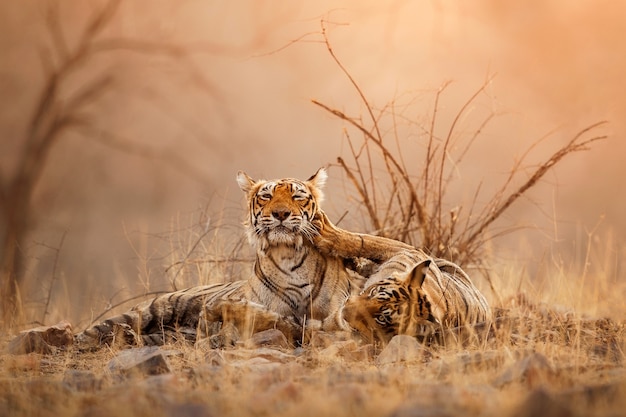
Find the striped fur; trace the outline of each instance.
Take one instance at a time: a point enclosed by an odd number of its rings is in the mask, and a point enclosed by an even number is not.
[[[440,342],[455,340],[466,341],[474,335],[475,326],[490,322],[491,316],[490,308],[485,298],[478,290],[464,271],[454,263],[441,259],[432,259],[417,251],[412,256],[402,255],[382,265],[383,274],[376,273],[366,282],[364,290],[360,294],[349,298],[343,310],[343,318],[366,339],[370,341],[378,340],[386,343],[395,335],[402,334],[414,336],[423,341],[436,340]]]
[[[425,325],[455,326],[484,320],[489,314],[489,309],[484,299],[460,267],[443,260],[435,260],[430,265],[420,289],[413,285],[401,290],[407,279],[421,262],[429,258],[424,253],[404,243],[371,235],[352,233],[335,227],[320,209],[326,172],[322,169],[306,181],[291,178],[275,180],[254,180],[241,171],[236,180],[246,196],[248,213],[245,223],[250,242],[257,252],[251,277],[236,282],[195,287],[160,296],[136,306],[126,313],[94,326],[77,335],[77,341],[99,345],[112,342],[116,337],[126,343],[161,344],[170,340],[190,340],[213,335],[227,322],[246,334],[270,328],[278,328],[295,341],[301,336],[303,326],[327,331],[356,329],[365,336],[376,334],[385,341],[395,334],[418,334]],[[369,304],[378,305],[382,315],[369,308]]]
[[[94,326],[77,335],[77,341],[93,344],[111,343],[116,337],[126,343],[161,344],[172,339],[194,339],[210,335],[225,321],[235,324],[239,331],[251,332],[276,327],[295,339],[300,335],[303,323],[327,330],[339,329],[346,324],[339,317],[340,308],[348,297],[353,286],[354,274],[349,273],[341,257],[321,253],[312,242],[319,233],[320,204],[326,172],[322,169],[306,181],[296,179],[264,180],[255,181],[243,172],[239,173],[237,180],[247,199],[248,209],[246,224],[250,242],[256,250],[256,259],[251,276],[245,280],[229,283],[195,287],[160,296],[136,306],[126,313]]]
[[[422,251],[398,241],[376,236],[351,232],[338,228],[322,212],[318,220],[322,223],[320,235],[315,238],[316,247],[322,252],[348,259],[354,258],[367,260],[365,267],[355,269],[368,278],[360,294],[351,296],[342,309],[340,320],[344,321],[368,340],[389,341],[394,335],[407,334],[425,339],[429,334],[453,335],[457,329],[463,328],[463,338],[475,326],[481,323],[490,323],[491,313],[487,301],[474,285],[468,276],[457,264],[441,259],[433,259]]]
[[[118,343],[127,344],[159,345],[178,340],[195,340],[197,333],[200,315],[206,305],[221,299],[237,298],[245,281],[237,281],[232,283],[208,285],[193,287],[170,293],[164,294],[138,304],[128,311],[94,326],[77,335],[78,342],[100,345]]]

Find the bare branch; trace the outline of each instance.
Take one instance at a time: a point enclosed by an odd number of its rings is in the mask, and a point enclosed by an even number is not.
[[[150,160],[157,160],[164,163],[180,173],[202,184],[210,184],[210,181],[202,171],[195,168],[188,163],[187,159],[180,156],[172,152],[162,152],[143,146],[138,145],[128,138],[124,138],[107,130],[90,126],[82,126],[83,133],[105,146],[128,154],[135,155]]]
[[[377,121],[373,114],[372,109],[367,99],[357,83],[338,58],[334,53],[327,36],[326,31],[324,24],[324,20],[322,20],[321,23],[323,39],[329,53],[337,65],[344,74],[349,80],[357,92],[364,104],[368,112],[374,126],[376,133],[376,137],[380,140],[382,140],[382,136],[380,133]]]
[[[589,126],[582,130],[567,144],[554,153],[547,161],[540,165],[531,177],[514,192],[497,208],[485,219],[481,223],[476,229],[468,238],[468,242],[472,242],[478,236],[510,206],[514,202],[529,189],[539,181],[552,167],[568,154],[588,149],[588,145],[596,141],[606,139],[607,135],[596,136],[579,143],[576,142],[581,136],[593,129],[607,123],[606,121],[600,121]]]
[[[351,170],[347,166],[342,158],[338,156],[337,161],[344,171],[357,190],[360,196],[362,201],[366,208],[376,230],[380,230],[381,225],[380,224],[375,209],[367,195],[366,190],[360,186],[358,181]]]
[[[109,0],[102,9],[97,12],[93,18],[89,23],[83,32],[82,39],[87,40],[91,40],[98,36],[107,25],[111,21],[115,14],[118,8],[121,3],[121,0]]]
[[[100,320],[100,319],[106,315],[112,310],[118,307],[126,304],[133,301],[151,296],[157,296],[163,294],[168,293],[168,291],[152,291],[142,294],[130,297],[114,304],[110,305],[98,315],[94,318],[91,321],[86,327],[89,327]]]
[[[52,45],[56,54],[61,62],[67,60],[69,54],[67,44],[60,24],[59,11],[59,6],[58,2],[51,2],[46,14],[46,26],[50,34],[52,41]]]
[[[101,94],[113,83],[114,77],[112,74],[105,74],[92,82],[76,94],[76,96],[69,99],[65,110],[70,113],[77,112],[79,111],[81,107],[85,106],[98,99]]]

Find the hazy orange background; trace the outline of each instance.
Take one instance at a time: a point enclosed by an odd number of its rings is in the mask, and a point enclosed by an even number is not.
[[[460,177],[474,186],[482,177],[495,185],[525,148],[549,131],[556,131],[531,161],[538,161],[586,125],[608,119],[609,140],[594,144],[592,151],[571,156],[505,216],[510,224],[537,224],[543,232],[514,237],[501,243],[503,254],[516,244],[531,247],[529,261],[555,249],[576,252],[586,245],[586,234],[605,216],[596,239],[613,239],[609,249],[618,266],[623,263],[626,201],[624,182],[626,91],[626,47],[625,6],[616,1],[510,1],[484,0],[467,3],[455,1],[320,1],[316,2],[250,1],[224,2],[202,1],[124,1],[106,35],[145,39],[194,47],[191,62],[202,83],[169,59],[121,52],[99,57],[66,85],[69,94],[93,74],[108,71],[116,75],[113,89],[89,107],[95,124],[113,131],[154,154],[148,158],[113,149],[89,137],[68,133],[53,151],[34,198],[29,273],[34,294],[46,288],[55,254],[63,233],[67,234],[60,250],[55,294],[74,298],[97,311],[122,284],[132,294],[147,281],[156,288],[170,259],[162,257],[170,242],[153,235],[182,227],[173,218],[186,225],[198,210],[209,205],[210,216],[220,217],[232,234],[241,235],[241,197],[233,177],[241,168],[254,177],[307,177],[345,152],[342,123],[309,102],[314,98],[353,115],[363,114],[364,108],[321,42],[320,22],[323,18],[333,49],[373,103],[380,106],[408,91],[422,91],[424,113],[432,107],[433,92],[447,80],[454,81],[441,103],[441,120],[449,120],[488,76],[496,75],[480,105],[493,108],[500,115],[482,137]],[[20,0],[0,4],[0,134],[0,169],[4,178],[9,177],[45,76],[38,52],[51,44],[44,26],[45,2]],[[86,20],[97,7],[80,1],[60,2],[60,20],[69,45],[75,42]],[[338,167],[330,169],[330,186],[340,191],[330,194],[325,207],[335,219],[349,208]],[[58,316],[80,316],[80,309],[68,307],[54,313]],[[139,266],[142,258],[150,258],[150,275]],[[352,218],[354,228],[364,223]]]

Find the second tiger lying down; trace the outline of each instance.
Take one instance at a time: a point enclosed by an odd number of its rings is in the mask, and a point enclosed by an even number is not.
[[[357,295],[350,297],[343,308],[342,316],[350,326],[359,332],[363,338],[371,342],[377,340],[386,343],[395,335],[408,335],[417,337],[421,341],[427,342],[436,340],[441,343],[453,337],[458,341],[466,341],[474,335],[474,326],[489,322],[491,316],[490,309],[484,297],[474,286],[467,275],[456,264],[440,259],[427,259],[418,263],[408,272],[396,273],[389,277],[376,279]]]
[[[319,249],[347,259],[354,257],[365,258],[378,264],[359,292],[350,296],[341,310],[341,319],[369,342],[378,341],[386,343],[394,336],[400,334],[414,336],[423,341],[452,342],[465,342],[475,335],[475,329],[488,327],[492,317],[490,308],[483,294],[478,290],[469,277],[459,266],[449,261],[430,257],[420,250],[403,248],[388,244],[389,239],[354,233],[336,228],[322,212],[320,219],[324,223],[323,232],[315,241]]]

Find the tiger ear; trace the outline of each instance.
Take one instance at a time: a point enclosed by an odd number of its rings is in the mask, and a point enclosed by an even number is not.
[[[325,184],[328,177],[328,175],[325,167],[320,167],[315,174],[310,177],[307,181],[309,184],[320,190],[324,187]]]
[[[312,192],[316,199],[318,203],[322,202],[324,198],[324,194],[322,189],[326,182],[328,175],[325,167],[322,167],[313,175],[306,181],[308,186],[311,188]]]
[[[256,181],[254,180],[244,172],[243,171],[239,171],[237,175],[237,182],[241,190],[247,193],[251,190],[254,185],[255,185]]]
[[[415,266],[409,274],[408,283],[410,288],[421,288],[425,279],[431,263],[431,259],[426,259]]]

